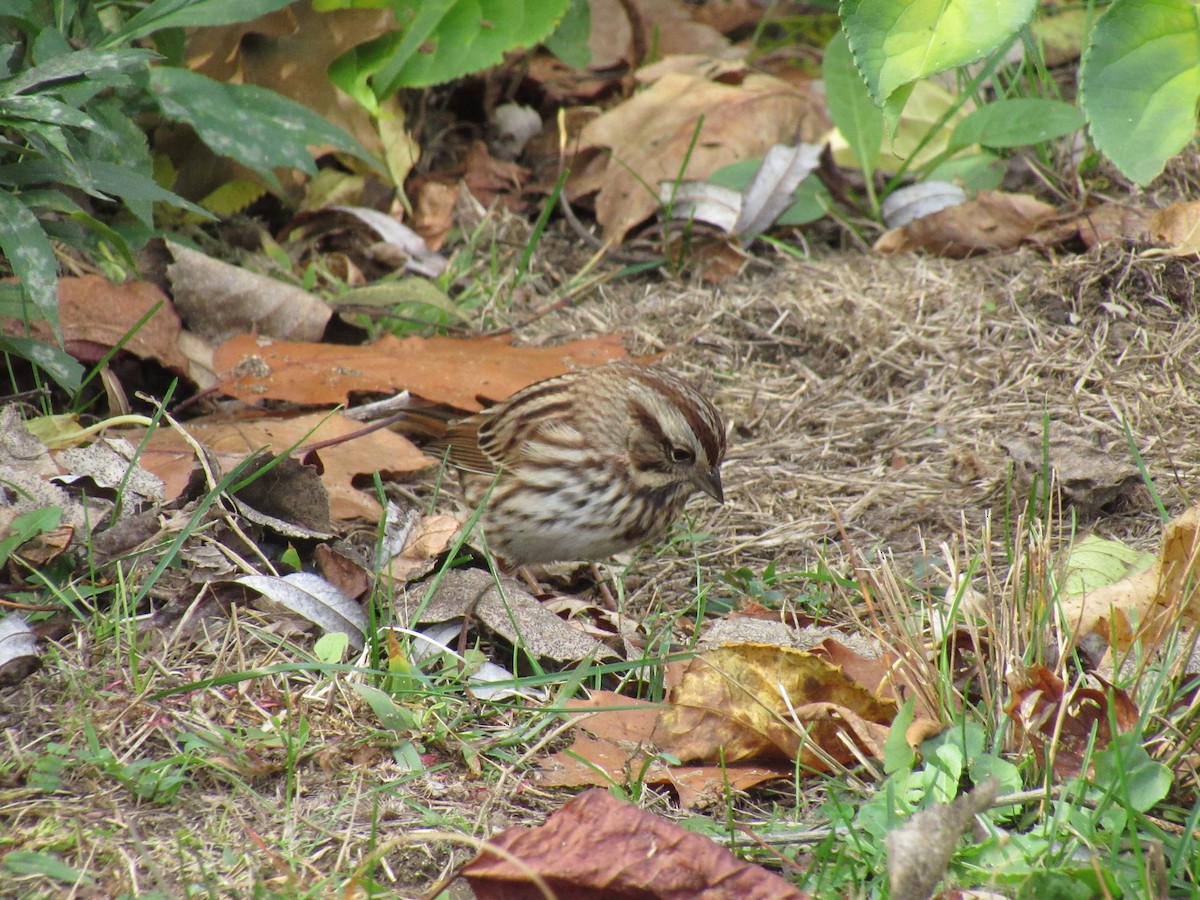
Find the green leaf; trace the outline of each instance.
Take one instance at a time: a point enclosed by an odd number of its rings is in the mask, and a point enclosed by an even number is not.
[[[591,29],[591,12],[588,0],[570,0],[567,10],[557,28],[543,43],[546,48],[568,66],[579,69],[586,68],[591,59],[589,40]]]
[[[350,686],[365,700],[380,721],[382,726],[401,733],[414,730],[417,724],[415,719],[411,712],[397,704],[392,696],[381,690],[369,685],[358,683],[354,683]]]
[[[62,341],[57,312],[57,265],[51,245],[38,220],[21,199],[9,192],[0,190],[0,250],[21,283],[23,294],[50,324],[58,341]]]
[[[907,740],[906,732],[915,717],[915,697],[909,697],[899,711],[890,725],[884,748],[884,768],[885,774],[911,770],[916,758],[916,753]]]
[[[151,51],[135,49],[116,51],[106,51],[82,50],[58,57],[27,70],[14,78],[0,85],[0,96],[12,96],[26,92],[32,88],[91,77],[103,73],[120,73],[145,67],[158,56]]]
[[[302,105],[264,88],[250,85],[224,84],[183,69],[159,67],[151,71],[151,87],[165,117],[191,125],[210,148],[245,165],[274,183],[273,169],[277,167],[295,168],[310,174],[317,171],[308,146],[329,145],[370,162],[375,161],[358,142]]]
[[[441,84],[499,63],[507,51],[536,45],[549,37],[565,16],[571,0],[396,0],[395,11],[403,30],[381,36],[336,59],[329,72],[339,86],[369,83],[376,98],[383,98],[404,87],[420,87]],[[357,98],[362,91],[348,91]]]
[[[843,0],[840,13],[850,48],[876,102],[880,106],[901,86],[943,70],[976,61],[1001,46],[1029,21],[1037,5],[1036,0],[1009,0],[999,3],[994,0]]]
[[[41,369],[66,390],[73,392],[79,390],[85,373],[83,366],[59,347],[29,338],[0,336],[0,351],[28,360]]]
[[[98,45],[104,47],[119,46],[164,29],[200,26],[216,26],[246,22],[288,6],[295,0],[155,0],[127,21],[122,28],[108,36]]]
[[[991,102],[967,115],[956,127],[949,141],[950,148],[961,148],[976,144],[992,148],[1006,148],[1032,145],[1074,133],[1084,125],[1083,114],[1075,107],[1062,101],[1034,98],[1015,98]]]
[[[879,158],[883,137],[883,115],[875,104],[864,80],[854,62],[844,32],[838,32],[826,47],[822,70],[822,75],[826,88],[827,105],[831,118],[862,168],[865,177],[869,179]]]
[[[61,521],[63,513],[61,508],[49,507],[31,511],[17,517],[7,525],[7,535],[0,543],[0,565],[4,564],[12,553],[34,537],[57,528]]]
[[[1095,146],[1111,160],[1124,175],[1144,186],[1162,172],[1166,162],[1192,140],[1196,127],[1196,107],[1200,94],[1200,21],[1197,9],[1189,0],[1116,0],[1097,20],[1080,69],[1081,101]]]
[[[1151,758],[1145,748],[1134,734],[1123,734],[1115,738],[1111,746],[1095,754],[1095,781],[1098,787],[1114,791],[1121,801],[1139,812],[1147,812],[1165,798],[1170,790],[1173,779],[1171,769]]]
[[[3,858],[4,865],[11,873],[19,875],[38,875],[61,882],[72,884],[95,884],[95,879],[85,871],[71,867],[54,854],[37,851],[14,850],[6,854]]]
[[[70,127],[89,128],[97,127],[95,121],[86,114],[73,107],[49,97],[38,95],[9,97],[0,99],[0,119],[8,119],[10,124],[16,124],[12,120],[31,120]]]

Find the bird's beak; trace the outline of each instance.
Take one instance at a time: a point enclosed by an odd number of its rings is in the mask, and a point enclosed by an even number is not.
[[[699,489],[713,498],[719,503],[723,504],[724,498],[719,466],[714,466],[711,470],[696,473],[694,482]]]

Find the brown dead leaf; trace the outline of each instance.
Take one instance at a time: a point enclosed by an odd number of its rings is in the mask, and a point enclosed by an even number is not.
[[[1125,650],[1136,640],[1141,640],[1147,649],[1155,647],[1167,629],[1180,618],[1192,624],[1200,620],[1200,591],[1196,588],[1200,569],[1200,506],[1195,506],[1165,525],[1159,557],[1150,568],[1078,596],[1065,598],[1060,606],[1064,626],[1076,642],[1086,634],[1096,634],[1118,650]]]
[[[627,357],[619,335],[607,335],[550,347],[512,347],[511,336],[460,339],[441,337],[398,339],[389,335],[366,347],[274,341],[243,334],[220,345],[213,356],[217,372],[226,379],[225,392],[250,404],[273,398],[311,406],[346,403],[354,392],[390,393],[406,389],[430,401],[473,412],[483,408],[480,398],[497,401],[532,383],[568,371],[569,367],[594,365]]]
[[[167,245],[175,260],[167,269],[177,307],[191,329],[214,343],[250,330],[273,337],[315,341],[322,336],[333,310],[321,299],[299,288],[218,260],[168,240]]]
[[[187,372],[188,364],[177,344],[182,325],[171,300],[151,282],[133,282],[117,285],[98,275],[60,278],[58,282],[58,314],[67,352],[85,363],[96,363],[115,346],[127,337],[122,349],[138,358],[155,360],[165,367],[179,373]],[[3,315],[0,319],[0,334],[26,336],[26,324],[15,318]],[[29,336],[52,343],[55,337],[44,319],[29,322]],[[158,304],[161,308],[134,330],[139,320]]]
[[[442,514],[422,517],[413,529],[401,551],[388,562],[387,568],[389,575],[399,583],[418,579],[432,570],[436,560],[448,547],[462,526],[457,517]]]
[[[935,255],[957,258],[1010,249],[1031,237],[1041,225],[1054,215],[1056,209],[1029,195],[1004,193],[995,191],[981,191],[974,199],[913,221],[901,227],[889,230],[876,241],[873,249],[884,254],[909,253],[920,249]]]
[[[518,194],[531,175],[531,171],[514,162],[496,158],[491,155],[485,142],[476,139],[470,146],[465,163],[463,180],[474,197],[485,207],[490,207],[499,195]],[[513,197],[514,202],[521,202],[519,197]]]
[[[342,546],[336,543],[320,543],[314,549],[313,558],[320,575],[346,596],[357,599],[361,598],[369,588],[373,579],[371,571],[354,554],[345,552]]]
[[[629,698],[609,691],[592,691],[586,700],[570,700],[565,708],[582,713],[594,710],[590,715],[581,715],[573,731],[574,740],[571,746],[542,760],[535,775],[538,785],[545,787],[607,786],[613,783],[628,784],[634,781],[674,787],[682,807],[691,808],[722,797],[727,789],[744,790],[765,782],[790,777],[792,765],[691,765],[669,766],[658,759],[650,759],[658,749],[652,740],[663,705]]]
[[[738,84],[717,83],[697,76],[671,73],[586,125],[581,134],[581,151],[603,146],[612,152],[594,208],[608,240],[617,241],[658,208],[657,184],[683,177],[700,181],[723,166],[743,159],[761,158],[773,144],[794,141],[798,131],[804,140],[816,139],[803,128],[815,107],[809,95],[779,79],[751,72]],[[698,137],[695,128],[704,117]]]
[[[414,193],[414,212],[411,224],[414,230],[423,238],[430,249],[435,251],[441,249],[453,226],[453,216],[459,194],[455,187],[429,178],[420,180],[416,185]]]
[[[1150,238],[1148,227],[1149,216],[1147,212],[1124,204],[1104,203],[1077,214],[1072,214],[1065,218],[1053,217],[1042,224],[1030,238],[1030,242],[1040,246],[1053,246],[1078,240],[1088,250],[1103,242],[1116,241],[1147,242]]]
[[[709,900],[800,900],[807,896],[776,874],[741,860],[708,838],[665,821],[601,790],[590,790],[569,801],[538,828],[513,827],[494,837],[462,872],[480,900],[543,897],[529,873],[536,873],[557,896],[589,900],[604,898],[640,898],[646,900],[702,896]],[[488,851],[489,845],[506,852],[504,857]]]
[[[1036,479],[1042,476],[1047,459],[1057,488],[1064,502],[1077,511],[1083,519],[1092,518],[1129,495],[1142,482],[1139,470],[1123,455],[1119,455],[1090,435],[1074,431],[1058,422],[1050,422],[1048,440],[1041,426],[1029,428],[1028,433],[1008,440],[1003,444],[1015,463],[1014,475],[1019,485],[1027,491]]]
[[[719,56],[732,52],[729,41],[710,25],[695,20],[695,12],[677,0],[633,0],[624,4],[618,0],[589,0],[592,27],[589,37],[590,60],[589,69],[595,72],[617,69],[636,69],[646,60],[638,58],[638,49],[643,56],[652,47],[658,57],[689,53]],[[635,47],[634,27],[641,31]]]
[[[1148,228],[1155,242],[1164,245],[1170,255],[1189,255],[1200,253],[1200,200],[1184,203],[1176,203],[1154,213],[1150,218]]]
[[[321,478],[329,497],[330,513],[335,522],[353,519],[377,519],[382,511],[369,492],[354,487],[353,480],[379,470],[386,478],[418,471],[435,463],[399,434],[386,430],[380,430],[319,451],[324,468]],[[338,415],[315,414],[290,418],[268,417],[235,419],[223,415],[193,420],[186,425],[189,433],[201,443],[216,452],[219,463],[227,471],[253,451],[265,447],[276,453],[285,451],[297,443],[312,443],[346,435],[362,429],[362,424]],[[182,491],[192,464],[192,452],[179,434],[161,428],[151,438],[141,459],[142,465],[165,481],[167,497],[176,496]]]
[[[532,656],[562,662],[577,662],[584,659],[609,660],[616,655],[604,645],[563,621],[543,607],[519,582],[508,576],[495,577],[483,569],[451,569],[444,574],[434,595],[426,601],[423,589],[410,597],[402,591],[396,600],[395,611],[400,622],[410,628],[420,624],[448,622],[470,616],[512,645],[521,647]]]
[[[1008,677],[1012,698],[1005,709],[1010,718],[1018,725],[1045,765],[1051,765],[1058,778],[1074,777],[1083,773],[1083,761],[1091,744],[1093,753],[1108,747],[1114,736],[1110,722],[1115,721],[1118,733],[1125,733],[1137,726],[1138,709],[1125,691],[1114,688],[1095,676],[1107,690],[1074,686],[1068,690],[1063,681],[1044,666],[1037,665],[1019,673],[1013,672]]]
[[[768,644],[730,644],[701,654],[688,662],[679,684],[670,691],[671,708],[663,714],[656,737],[660,746],[685,761],[801,760],[801,764],[823,772],[828,766],[814,747],[841,763],[854,759],[839,735],[847,734],[868,753],[877,755],[898,707],[894,701],[881,699],[850,679],[837,667],[814,654]]]

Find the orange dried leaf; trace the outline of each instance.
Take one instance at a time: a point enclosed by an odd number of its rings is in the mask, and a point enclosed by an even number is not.
[[[469,339],[411,337],[401,340],[389,335],[366,347],[266,340],[243,334],[220,345],[214,354],[214,368],[225,379],[224,392],[250,403],[273,399],[311,405],[345,403],[354,392],[390,393],[406,389],[430,401],[473,412],[483,408],[480,397],[496,402],[532,383],[568,371],[570,367],[595,365],[615,359],[627,358],[619,335],[607,335],[551,347],[512,347],[510,336]]]

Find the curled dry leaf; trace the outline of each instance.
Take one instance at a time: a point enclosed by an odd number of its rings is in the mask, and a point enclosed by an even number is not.
[[[40,667],[41,663],[37,650],[37,636],[22,615],[11,614],[0,618],[0,687],[12,686],[25,679]]]
[[[172,284],[175,305],[190,328],[214,343],[250,331],[269,336],[302,340],[317,340],[322,336],[333,311],[323,300],[301,289],[220,261],[168,240],[167,246],[176,261],[166,269]]]
[[[723,166],[745,159],[761,158],[772,145],[793,141],[812,106],[808,96],[780,79],[758,74],[748,74],[739,85],[721,84],[692,75],[671,73],[663,76],[649,87],[586,125],[581,134],[581,150],[599,147],[609,148],[612,154],[594,207],[606,239],[619,242],[632,227],[649,217],[659,206],[658,198],[644,187],[684,176],[701,180]],[[703,118],[697,140],[696,129]]]
[[[563,662],[574,662],[584,659],[611,659],[616,655],[600,642],[585,635],[547,610],[514,579],[503,575],[496,579],[489,572],[478,569],[455,569],[446,572],[432,598],[424,602],[424,590],[412,598],[402,594],[396,601],[397,619],[408,627],[431,623],[462,619],[469,615],[515,646],[519,646],[535,657]],[[419,619],[413,620],[415,612],[420,612]]]
[[[828,769],[827,757],[845,763],[855,758],[845,745],[844,736],[868,755],[881,756],[884,738],[898,708],[894,701],[882,699],[846,677],[840,668],[811,653],[768,645],[748,643],[706,651],[688,662],[679,683],[670,691],[670,709],[663,714],[656,736],[660,746],[685,761],[734,762],[745,760],[796,760],[819,771]]]
[[[889,230],[876,241],[873,249],[884,254],[910,253],[920,249],[935,255],[956,258],[1011,249],[1027,239],[1055,214],[1054,208],[1029,195],[981,191],[974,199],[915,220],[902,227]]]
[[[439,556],[446,551],[461,528],[461,522],[453,515],[441,514],[421,517],[413,526],[401,550],[389,559],[386,565],[389,575],[398,582],[413,581],[431,572]]]
[[[664,898],[701,897],[712,900],[800,900],[807,896],[783,879],[761,867],[741,860],[712,840],[668,822],[600,790],[589,790],[567,803],[538,828],[513,827],[494,837],[462,871],[480,900],[541,896],[530,877],[533,872],[559,897],[596,898]],[[489,846],[503,850],[504,856],[489,851]]]
[[[1051,765],[1057,777],[1066,778],[1082,775],[1084,759],[1091,745],[1092,753],[1108,748],[1114,736],[1111,723],[1116,723],[1117,734],[1136,728],[1139,715],[1137,707],[1125,691],[1114,688],[1095,675],[1103,689],[1074,686],[1070,688],[1045,666],[1038,665],[1021,672],[1010,673],[1009,682],[1012,698],[1004,710],[1021,730],[1045,765]]]
[[[1007,440],[1004,445],[1015,463],[1015,475],[1018,483],[1026,492],[1036,479],[1040,479],[1048,458],[1055,485],[1065,503],[1072,507],[1084,518],[1093,518],[1115,503],[1127,497],[1141,483],[1140,473],[1126,455],[1100,443],[1096,436],[1079,433],[1058,422],[1051,422],[1048,442],[1040,427],[1029,429],[1029,434]]]
[[[1195,506],[1168,523],[1164,528],[1159,556],[1150,567],[1114,582],[1063,600],[1060,611],[1063,626],[1075,640],[1091,632],[1108,641],[1116,650],[1126,650],[1136,638],[1142,640],[1147,648],[1156,646],[1167,629],[1179,619],[1192,625],[1200,621],[1200,591],[1197,587],[1200,570],[1200,506]]]

